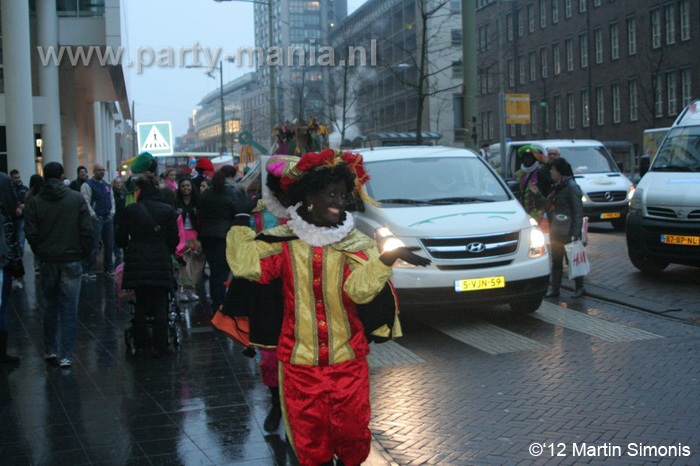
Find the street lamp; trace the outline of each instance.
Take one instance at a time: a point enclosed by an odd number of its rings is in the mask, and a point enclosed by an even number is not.
[[[226,132],[225,123],[225,106],[223,84],[223,63],[220,61],[218,66],[215,66],[214,69],[218,69],[220,77],[220,96],[221,138],[221,144],[220,153],[223,154],[227,152],[227,149],[225,136]],[[209,67],[198,65],[190,65],[185,68],[209,68]],[[208,76],[215,79],[210,72]]]
[[[276,96],[276,88],[275,69],[273,65],[268,60],[269,86],[270,99],[269,104],[270,134],[272,134],[277,123],[277,114],[276,105],[277,101]],[[219,3],[233,1],[245,3],[262,4],[267,6],[268,10],[268,27],[269,43],[268,54],[272,49],[274,42],[273,11],[272,0],[213,0]]]

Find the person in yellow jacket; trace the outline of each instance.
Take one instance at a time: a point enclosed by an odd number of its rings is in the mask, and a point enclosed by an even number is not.
[[[370,445],[369,416],[368,342],[357,311],[358,306],[369,302],[382,291],[392,271],[391,267],[398,258],[418,266],[428,265],[430,260],[414,254],[410,248],[399,248],[379,254],[374,240],[355,229],[352,215],[344,210],[350,195],[368,179],[359,156],[329,150],[304,155],[294,169],[284,176],[281,185],[292,201],[288,223],[257,235],[247,226],[249,219],[241,215],[240,226],[233,226],[227,237],[227,259],[234,275],[264,284],[281,277],[284,303],[284,315],[277,353],[280,364],[280,387],[287,437],[296,452],[301,466],[333,464],[334,456],[344,465],[359,465],[368,457]],[[382,328],[388,334],[392,329]]]

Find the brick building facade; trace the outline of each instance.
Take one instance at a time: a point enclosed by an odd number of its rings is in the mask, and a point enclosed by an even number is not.
[[[506,136],[512,140],[567,138],[589,138],[605,141],[629,141],[639,150],[645,129],[670,126],[679,112],[694,98],[700,97],[700,4],[695,0],[675,0],[663,2],[656,0],[517,0],[510,2],[491,0],[477,0],[479,117],[478,128],[480,141],[491,143],[499,141],[497,112],[499,74],[498,51],[499,21],[502,32],[503,81],[505,93],[530,94],[532,123],[525,125],[509,125]]]

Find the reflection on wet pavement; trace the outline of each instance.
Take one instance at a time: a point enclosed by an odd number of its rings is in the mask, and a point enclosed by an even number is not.
[[[271,435],[261,428],[269,406],[269,392],[260,380],[256,361],[240,355],[242,349],[210,329],[210,309],[197,303],[183,304],[183,344],[175,355],[161,359],[127,357],[123,333],[130,317],[117,306],[112,279],[99,275],[97,281],[83,281],[79,313],[78,339],[72,370],[64,370],[42,360],[42,313],[36,304],[37,293],[35,277],[27,275],[24,290],[13,291],[9,320],[11,352],[22,356],[22,365],[16,370],[3,368],[0,378],[0,463],[14,465],[70,464],[189,465],[290,465],[297,464],[284,439],[283,430]]]

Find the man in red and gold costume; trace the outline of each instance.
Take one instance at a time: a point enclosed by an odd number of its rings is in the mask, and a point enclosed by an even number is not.
[[[381,292],[392,272],[391,266],[398,259],[423,267],[431,262],[413,253],[411,248],[399,248],[379,254],[374,240],[355,229],[352,215],[344,208],[353,192],[360,194],[368,176],[363,168],[361,156],[329,150],[305,154],[280,183],[292,202],[288,223],[263,232],[257,236],[247,225],[249,219],[241,216],[240,225],[232,228],[227,237],[227,258],[234,276],[262,283],[281,278],[284,304],[284,314],[277,352],[280,363],[280,384],[287,437],[296,452],[302,466],[332,465],[335,457],[340,465],[359,465],[368,457],[370,445],[369,419],[370,415],[368,365],[366,358],[370,350],[357,307],[371,301]],[[391,328],[386,325],[376,331],[383,336],[400,333],[397,319]]]

